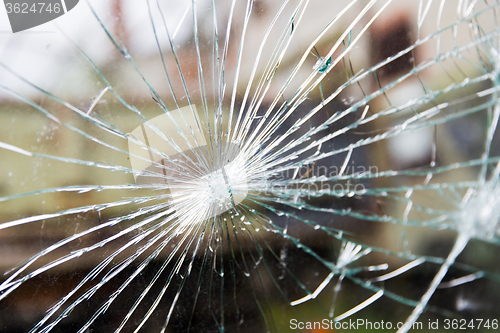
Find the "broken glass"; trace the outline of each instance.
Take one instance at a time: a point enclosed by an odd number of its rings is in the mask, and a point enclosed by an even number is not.
[[[281,332],[311,329],[406,331],[412,329],[447,329],[496,330],[498,326],[500,214],[499,199],[500,152],[498,142],[499,30],[497,1],[368,0],[320,1],[87,1],[52,22],[29,31],[0,37],[0,269],[0,330],[11,332]]]

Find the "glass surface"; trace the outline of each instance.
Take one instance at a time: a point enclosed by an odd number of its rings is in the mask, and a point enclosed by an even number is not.
[[[500,260],[500,149],[498,132],[500,71],[498,1],[393,0],[187,1],[84,0],[53,21],[13,34],[0,3],[0,289],[0,332],[241,332],[400,331],[497,331],[500,314]]]

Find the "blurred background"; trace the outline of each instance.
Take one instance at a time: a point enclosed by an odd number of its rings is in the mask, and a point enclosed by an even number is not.
[[[457,235],[469,229],[471,239],[452,267],[419,321],[425,324],[433,320],[498,319],[499,279],[498,243],[500,231],[495,167],[500,153],[496,134],[498,79],[498,2],[478,1],[272,1],[258,0],[245,2],[89,0],[51,22],[12,35],[4,7],[0,7],[0,272],[0,331],[102,332],[114,331],[123,323],[123,331],[159,332],[166,325],[166,332],[288,332],[291,318],[305,322],[332,318],[353,309],[382,289],[385,295],[349,318],[396,322],[405,322],[452,249]],[[250,194],[237,211],[225,213],[204,229],[177,232],[155,215],[167,211],[170,192],[166,187],[137,187],[129,161],[127,135],[146,121],[166,112],[195,103],[207,142],[214,142],[213,132],[229,142],[229,131],[248,131],[238,144],[255,149],[248,161]],[[295,187],[310,182],[324,186],[360,184],[363,193],[302,191]],[[338,262],[347,241],[362,245],[365,255],[343,268]],[[293,307],[290,303],[312,293],[326,281],[328,286],[315,298]],[[489,210],[483,224],[472,222],[484,206]],[[236,121],[238,116],[250,118],[246,129]],[[237,212],[248,225],[231,222]],[[419,263],[412,269],[396,271],[415,260]],[[262,134],[264,138],[249,140],[253,132]],[[454,280],[469,275],[468,284]],[[222,118],[219,129],[214,125],[218,115]],[[394,270],[394,277],[377,278]],[[262,194],[263,183],[271,193]],[[373,269],[386,263],[386,270]]]

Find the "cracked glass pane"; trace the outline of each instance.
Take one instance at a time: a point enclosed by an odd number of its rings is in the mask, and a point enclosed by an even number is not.
[[[0,33],[0,330],[4,332],[242,332],[396,331],[467,328],[472,331],[497,331],[500,314],[500,263],[497,254],[500,241],[500,153],[498,132],[500,71],[498,1],[393,0],[179,1],[84,0],[58,19],[20,33]],[[9,30],[6,13],[1,10],[0,31]]]

